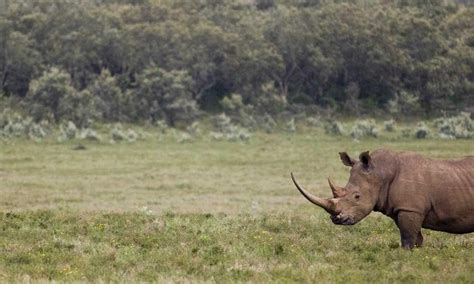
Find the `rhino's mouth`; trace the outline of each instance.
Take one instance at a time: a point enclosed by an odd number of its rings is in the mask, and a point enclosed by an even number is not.
[[[339,214],[337,215],[331,215],[330,217],[333,223],[339,225],[353,225],[357,222],[355,222],[353,217],[347,215]]]

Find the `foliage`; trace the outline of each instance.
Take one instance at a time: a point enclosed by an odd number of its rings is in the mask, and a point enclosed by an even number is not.
[[[430,137],[431,132],[428,126],[423,122],[419,122],[416,127],[414,132],[415,138],[420,139],[426,139],[429,135]]]
[[[67,111],[68,105],[62,103],[66,98],[72,101],[77,92],[72,85],[70,74],[56,67],[52,67],[52,68],[43,73],[41,77],[31,82],[30,90],[28,96],[28,108],[34,119],[37,121],[44,119],[48,119],[52,118],[55,122],[59,122],[62,118],[63,115],[68,115]]]
[[[103,69],[101,73],[88,88],[89,92],[96,98],[96,105],[97,111],[103,121],[111,122],[116,121],[126,121],[133,117],[133,109],[131,105],[131,99],[128,93],[123,93],[119,87],[116,78],[112,76],[109,70]]]
[[[453,139],[455,138],[460,139],[474,139],[474,120],[472,120],[470,114],[462,111],[459,115],[448,118],[439,118],[434,121],[434,124],[438,129],[439,134],[444,138],[448,138]]]
[[[358,139],[366,137],[372,137],[377,138],[379,133],[374,120],[359,120],[361,121],[356,121],[350,133],[351,137],[355,139]]]
[[[137,108],[142,118],[149,118],[153,121],[164,119],[171,126],[176,126],[177,123],[184,122],[191,122],[197,117],[198,111],[196,103],[192,96],[193,80],[186,71],[180,71],[176,70],[168,71],[153,66],[146,69],[138,77],[138,87],[135,93],[135,100],[138,101]]]
[[[389,119],[391,120],[384,121],[384,130],[388,132],[394,132],[396,129],[396,123],[394,119]]]
[[[130,129],[125,130],[121,124],[117,122],[110,131],[111,143],[113,143],[125,141],[132,143],[136,141],[138,137],[138,135],[134,130],[129,128]]]
[[[210,135],[213,140],[221,140],[225,139],[225,140],[233,142],[238,141],[248,141],[251,136],[248,130],[242,127],[240,127],[232,123],[230,118],[224,113],[213,117],[213,123],[215,128],[218,132],[211,132]]]
[[[61,4],[37,1],[24,5],[16,1],[8,1],[0,19],[0,92],[4,96],[15,97],[35,120],[48,119],[58,122],[71,119],[80,126],[78,115],[95,116],[106,122],[166,121],[170,126],[191,124],[201,110],[214,113],[222,107],[229,116],[242,118],[241,124],[251,128],[266,113],[274,117],[293,106],[318,107],[350,114],[379,113],[386,110],[396,116],[427,114],[432,117],[447,111],[471,110],[473,106],[472,94],[474,87],[473,7],[454,4],[452,0],[423,2],[419,1],[276,1],[271,0],[247,1],[146,1],[86,0]],[[85,110],[90,96],[83,90],[88,90],[93,97],[89,114],[82,113],[63,118],[71,108],[58,106],[64,98],[77,103]],[[241,101],[233,101],[233,94],[239,94]]]
[[[344,135],[345,131],[343,126],[340,122],[333,120],[334,121],[329,121],[325,123],[324,127],[326,134],[339,136],[340,135]]]

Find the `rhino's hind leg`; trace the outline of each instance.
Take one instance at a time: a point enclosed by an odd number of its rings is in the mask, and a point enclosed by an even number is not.
[[[400,230],[402,247],[406,249],[411,249],[417,246],[422,246],[423,238],[421,232],[421,228],[423,217],[419,214],[415,212],[405,211],[399,211],[397,218],[397,224]]]

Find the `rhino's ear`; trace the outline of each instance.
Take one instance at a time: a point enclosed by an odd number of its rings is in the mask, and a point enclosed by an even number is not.
[[[365,169],[369,169],[371,166],[371,158],[369,152],[370,151],[365,151],[360,154],[359,159]]]
[[[355,164],[355,161],[351,158],[350,157],[346,152],[339,152],[340,158],[344,165],[351,167]]]

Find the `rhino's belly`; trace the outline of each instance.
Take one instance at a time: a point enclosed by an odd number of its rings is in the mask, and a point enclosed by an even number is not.
[[[474,232],[474,214],[464,214],[456,216],[446,215],[440,216],[434,213],[434,211],[430,211],[426,216],[421,227],[425,228],[440,231],[459,234],[468,233]]]

